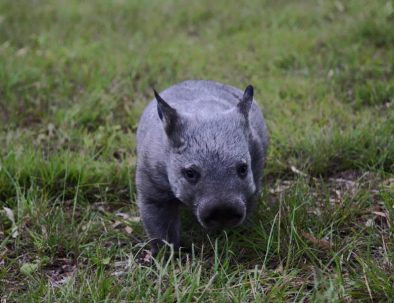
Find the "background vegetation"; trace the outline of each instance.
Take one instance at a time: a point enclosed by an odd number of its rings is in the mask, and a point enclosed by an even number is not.
[[[0,1],[0,302],[311,302],[394,301],[394,76],[394,10],[392,1],[353,0],[349,1],[270,0],[230,1],[136,1],[32,1]],[[151,86],[161,90],[183,79],[212,79],[242,88],[251,82],[268,123],[271,139],[264,189],[259,207],[249,224],[236,230],[206,235],[189,214],[185,213],[184,236],[193,250],[176,258],[163,254],[153,261],[146,250],[147,245],[136,208],[134,180],[135,156],[135,132],[140,114],[152,95]]]

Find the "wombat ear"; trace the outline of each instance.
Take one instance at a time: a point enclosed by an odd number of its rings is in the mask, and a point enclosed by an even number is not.
[[[246,119],[248,118],[248,114],[250,110],[252,103],[253,99],[254,89],[252,85],[248,85],[245,90],[242,99],[238,104],[237,106],[240,112],[244,115]]]
[[[181,139],[179,135],[181,126],[181,120],[179,115],[176,110],[169,105],[157,92],[155,89],[153,89],[155,97],[157,101],[157,108],[159,117],[164,125],[164,129],[168,137],[174,145],[174,146],[179,147],[181,144]]]
[[[171,120],[171,116],[172,117],[176,115],[176,110],[174,109],[166,102],[164,100],[158,93],[155,89],[153,89],[155,97],[155,98],[157,101],[157,106],[158,114],[160,118],[163,122]]]

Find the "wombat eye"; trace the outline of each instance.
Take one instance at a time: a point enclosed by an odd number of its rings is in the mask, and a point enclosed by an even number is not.
[[[198,181],[199,177],[199,173],[195,170],[191,168],[187,168],[183,169],[183,174],[185,178],[186,179],[191,183],[196,183]]]
[[[245,163],[238,165],[237,170],[238,175],[242,178],[246,177],[246,176],[248,172],[248,168],[247,164],[243,164]]]

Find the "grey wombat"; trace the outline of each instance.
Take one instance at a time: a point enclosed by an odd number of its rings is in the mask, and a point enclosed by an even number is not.
[[[140,212],[146,232],[153,241],[152,252],[156,253],[163,239],[173,244],[176,250],[180,244],[180,223],[178,208],[182,205],[186,205],[192,210],[200,224],[206,228],[219,228],[236,226],[242,224],[252,208],[260,189],[263,169],[268,142],[267,130],[262,113],[253,99],[253,86],[248,86],[244,92],[234,87],[210,81],[200,80],[190,80],[175,85],[163,91],[160,95],[155,91],[156,101],[150,102],[141,117],[137,132],[137,152],[138,156],[136,176],[137,196]]]

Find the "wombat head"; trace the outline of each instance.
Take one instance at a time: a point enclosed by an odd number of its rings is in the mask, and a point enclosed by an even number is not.
[[[155,91],[158,108],[158,113],[163,125],[168,142],[169,154],[167,169],[168,178],[173,192],[178,199],[192,208],[200,224],[206,228],[219,228],[239,225],[244,221],[250,207],[249,202],[256,190],[256,186],[251,167],[251,156],[249,150],[250,127],[249,122],[249,113],[253,99],[253,86],[248,86],[245,91],[243,97],[236,106],[222,112],[213,114],[202,111],[197,114],[181,113],[171,106]]]

